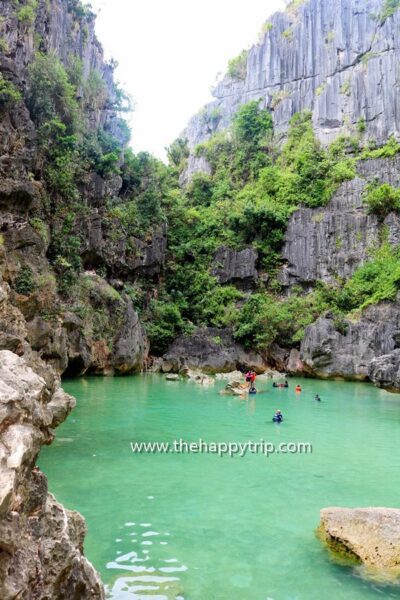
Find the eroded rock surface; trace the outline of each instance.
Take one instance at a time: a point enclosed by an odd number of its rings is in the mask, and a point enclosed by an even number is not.
[[[346,320],[338,332],[334,318],[322,317],[306,329],[305,337],[301,344],[301,359],[311,373],[319,377],[343,377],[349,379],[365,380],[369,378],[376,383],[389,388],[399,388],[397,380],[391,378],[399,369],[399,355],[396,351],[400,342],[400,299],[395,302],[384,302],[367,308],[358,321]]]
[[[354,509],[333,507],[322,509],[319,533],[333,550],[337,552],[342,548],[344,552],[348,552],[370,569],[372,575],[380,574],[384,578],[398,578],[400,574],[400,509],[386,508],[358,508]]]
[[[268,366],[265,359],[258,353],[246,350],[239,344],[233,340],[230,329],[204,328],[196,330],[191,336],[181,335],[176,339],[163,357],[163,371],[181,372],[188,368],[213,373],[230,372],[240,368],[250,368],[262,374]]]
[[[87,600],[104,598],[103,588],[97,573],[83,555],[83,543],[86,529],[83,517],[77,513],[66,510],[48,491],[46,478],[35,465],[38,454],[42,445],[51,443],[53,436],[52,429],[63,421],[75,404],[75,400],[61,389],[55,372],[33,354],[26,360],[4,349],[0,354],[0,597],[4,600],[14,600],[18,598],[63,600],[67,598]],[[37,371],[47,375],[45,380]]]
[[[230,248],[222,245],[217,251],[214,257],[212,268],[212,273],[217,279],[219,283],[223,284],[230,283],[234,284],[241,289],[251,289],[257,281],[258,277],[258,273],[256,269],[256,264],[258,256],[257,252],[252,246],[239,251]]]
[[[286,262],[280,274],[280,282],[289,289],[298,284],[305,290],[311,289],[317,280],[333,284],[339,278],[347,279],[368,259],[372,248],[378,246],[381,240],[382,226],[386,229],[389,242],[398,245],[400,238],[400,221],[397,213],[390,213],[381,224],[376,216],[368,213],[364,203],[365,188],[372,180],[390,184],[395,187],[400,186],[400,156],[389,159],[380,159],[360,161],[357,166],[359,176],[353,180],[343,183],[326,207],[314,209],[302,207],[291,216],[285,235],[285,241],[282,251],[282,258]]]
[[[253,46],[248,53],[246,73],[243,79],[227,75],[218,83],[213,92],[215,100],[191,119],[184,133],[191,148],[209,138],[212,133],[227,128],[239,106],[251,100],[261,100],[260,105],[269,108],[273,114],[275,130],[278,136],[285,136],[291,118],[297,111],[311,110],[316,135],[326,144],[340,134],[354,131],[360,118],[365,119],[366,128],[365,137],[383,144],[391,134],[400,135],[400,101],[396,90],[398,85],[396,68],[400,51],[397,41],[397,33],[400,23],[400,11],[385,20],[379,19],[382,9],[382,0],[340,0],[336,2],[323,0],[309,0],[302,3],[293,3],[292,8],[283,13],[274,14],[259,43]],[[205,169],[204,158],[198,159],[193,155],[189,160],[186,178],[196,171]]]

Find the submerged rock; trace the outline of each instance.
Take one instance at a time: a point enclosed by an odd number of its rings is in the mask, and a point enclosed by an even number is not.
[[[358,508],[354,509],[333,507],[321,509],[321,519],[318,534],[335,554],[343,554],[357,562],[360,562],[368,568],[363,573],[375,578],[392,580],[400,577],[400,509],[386,508]]]
[[[241,395],[248,394],[249,390],[249,389],[247,384],[240,381],[234,380],[228,382],[223,390],[219,391],[221,395]]]
[[[63,421],[75,404],[75,400],[60,388],[58,379],[53,371],[32,354],[30,360],[34,370],[28,364],[26,360],[9,351],[0,351],[0,599],[11,600],[18,598],[48,598],[59,600],[66,598],[78,598],[84,600],[100,600],[104,598],[104,591],[98,575],[92,566],[83,555],[83,544],[86,528],[83,517],[77,513],[66,510],[48,491],[46,477],[34,466],[42,444],[50,444],[54,436],[51,429]]]

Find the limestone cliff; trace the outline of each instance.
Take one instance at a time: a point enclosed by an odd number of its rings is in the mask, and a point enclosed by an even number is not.
[[[400,117],[398,65],[400,52],[397,42],[397,32],[400,25],[399,10],[387,18],[382,17],[383,0],[306,0],[291,3],[285,13],[275,13],[266,24],[260,41],[249,50],[244,71],[234,76],[227,74],[216,86],[213,92],[215,100],[192,118],[183,135],[188,139],[191,148],[209,138],[211,134],[227,127],[238,107],[251,100],[261,100],[260,106],[269,108],[273,115],[275,132],[281,137],[286,133],[291,118],[295,113],[306,109],[312,111],[314,128],[322,143],[328,143],[340,134],[354,131],[359,120],[366,121],[365,139],[373,139],[379,144],[385,142],[392,133],[400,137]],[[191,155],[186,176],[198,170],[208,169],[203,158],[199,159]]]
[[[47,491],[47,479],[35,466],[41,446],[53,442],[53,429],[65,419],[76,402],[60,388],[60,374],[132,372],[142,369],[148,353],[147,338],[122,281],[122,276],[133,285],[139,273],[156,279],[163,261],[166,243],[166,229],[162,228],[146,239],[127,237],[117,217],[107,218],[108,205],[121,193],[124,183],[116,169],[95,169],[92,161],[86,161],[74,172],[63,169],[75,152],[76,136],[68,131],[63,120],[49,117],[45,127],[35,117],[31,98],[32,64],[47,60],[53,71],[48,75],[61,84],[55,95],[55,103],[64,93],[70,106],[80,106],[78,135],[95,140],[100,137],[123,148],[126,143],[126,133],[118,112],[118,91],[113,81],[113,66],[104,62],[102,49],[94,33],[94,15],[77,0],[3,1],[0,5],[0,597],[4,600],[19,598],[104,599],[104,591],[98,575],[83,555],[83,543],[86,529],[83,517],[66,509]],[[63,292],[60,285],[63,275],[71,266],[64,251],[67,243],[71,243],[79,263],[72,293],[66,278]],[[67,149],[63,156],[57,155],[60,145],[54,145],[46,155],[43,145],[51,139],[51,126]],[[67,176],[72,193],[52,186],[49,165],[55,178],[60,172]],[[75,88],[65,75],[68,69],[69,79],[77,78]],[[115,163],[118,154],[108,154]],[[42,93],[41,101],[46,104],[46,94]]]
[[[280,282],[289,289],[294,285],[299,285],[305,289],[311,288],[317,281],[332,283],[339,277],[345,279],[351,276],[357,268],[368,259],[368,250],[379,244],[382,227],[386,230],[389,242],[397,246],[400,240],[400,219],[397,212],[390,212],[381,224],[376,215],[368,213],[363,199],[367,185],[373,182],[387,183],[397,188],[400,184],[400,160],[398,156],[390,159],[371,159],[358,162],[357,168],[358,174],[356,178],[342,184],[326,207],[315,209],[301,208],[292,215],[288,224],[282,254],[284,265],[280,274]]]
[[[134,372],[142,369],[148,352],[147,339],[124,286],[127,281],[132,286],[140,276],[156,281],[163,263],[166,247],[166,228],[162,227],[143,239],[128,234],[110,208],[124,191],[124,182],[117,168],[95,167],[97,147],[90,147],[100,137],[111,147],[104,151],[106,159],[122,163],[123,155],[116,156],[116,144],[123,148],[127,141],[126,127],[120,117],[118,104],[120,93],[113,80],[113,64],[104,62],[103,51],[94,33],[94,15],[77,0],[58,0],[16,3],[12,0],[4,0],[0,7],[0,74],[3,87],[10,86],[19,97],[0,101],[0,277],[11,286],[10,302],[22,312],[27,324],[17,337],[4,337],[2,348],[20,351],[27,342],[60,372],[75,375],[86,373]],[[71,194],[73,200],[66,200],[67,189],[60,192],[49,183],[49,162],[61,145],[51,147],[47,155],[43,149],[43,133],[33,115],[31,92],[31,70],[38,58],[49,57],[60,63],[76,86],[76,100],[81,106],[80,119],[93,159],[82,159],[82,166],[68,185],[76,187]],[[59,292],[59,281],[73,264],[65,249],[69,243],[81,266],[75,292],[64,297]],[[54,159],[53,172],[62,169],[69,153]],[[74,143],[74,136],[64,137],[62,144]],[[50,120],[45,127],[65,127]],[[1,321],[1,329],[7,331],[11,324]]]
[[[34,465],[42,444],[50,444],[54,436],[52,429],[62,422],[75,404],[75,400],[60,389],[58,376],[33,353],[29,353],[24,359],[9,351],[0,351],[0,593],[1,600],[11,600],[17,598],[100,599],[105,597],[100,579],[91,565],[83,556],[83,542],[86,531],[84,519],[78,513],[67,510],[48,493],[46,477]]]
[[[182,180],[185,184],[197,170],[212,173],[204,157],[196,155],[194,148],[214,134],[229,127],[238,107],[252,100],[259,100],[261,108],[267,108],[273,116],[274,140],[279,145],[283,142],[293,115],[304,110],[311,111],[314,132],[325,147],[341,135],[356,136],[361,148],[372,142],[379,146],[385,144],[391,135],[400,140],[400,118],[398,65],[400,52],[397,42],[400,19],[399,9],[387,10],[389,4],[381,0],[306,0],[290,2],[285,12],[273,15],[264,26],[259,40],[219,82],[213,92],[215,99],[192,118],[183,134],[187,138],[191,151]],[[380,219],[368,210],[365,203],[366,191],[376,184],[389,184],[397,190],[400,186],[400,162],[398,156],[356,161],[356,178],[341,183],[328,204],[319,208],[298,207],[289,218],[281,253],[281,265],[278,276],[284,295],[290,296],[294,290],[311,291],[321,282],[334,287],[349,279],[359,267],[370,259],[372,249],[378,247],[384,237],[396,249],[400,240],[400,222],[398,210],[394,210]],[[400,365],[397,344],[400,308],[397,301],[371,306],[339,325],[333,314],[326,314],[306,329],[304,340],[294,349],[279,348],[279,340],[269,350],[270,361],[280,369],[322,377],[340,377],[369,380],[388,389],[399,390]],[[228,256],[222,247],[216,257],[215,274],[224,282],[235,281],[234,274],[236,257],[246,250]],[[255,285],[259,263],[246,259],[246,264],[255,266],[248,290]],[[267,280],[267,275],[261,274],[261,282]]]

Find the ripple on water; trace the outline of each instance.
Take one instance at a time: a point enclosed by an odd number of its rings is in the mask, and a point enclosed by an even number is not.
[[[181,563],[178,559],[167,554],[167,548],[160,550],[160,545],[168,545],[162,538],[167,535],[171,535],[167,532],[161,533],[155,530],[141,532],[141,538],[162,536],[160,543],[155,548],[152,541],[144,539],[132,540],[132,531],[125,531],[136,524],[129,521],[122,529],[127,533],[121,540],[122,544],[128,544],[137,543],[137,547],[122,554],[119,550],[114,559],[106,564],[106,568],[115,573],[114,583],[106,587],[107,598],[111,600],[141,600],[147,598],[154,600],[178,600],[183,597],[183,589],[179,574],[188,570],[187,566]],[[146,528],[151,527],[151,523],[140,523],[141,527]],[[146,549],[141,548],[146,545]]]

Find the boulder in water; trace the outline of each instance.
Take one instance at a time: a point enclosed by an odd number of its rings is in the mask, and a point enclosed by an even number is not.
[[[168,373],[165,377],[166,380],[169,381],[178,381],[180,378],[181,377],[177,374],[173,373]]]
[[[237,381],[242,381],[244,376],[243,375],[241,371],[236,370],[226,373],[217,373],[215,376],[216,380]]]
[[[374,579],[391,581],[400,579],[400,509],[386,508],[358,508],[354,509],[333,507],[321,509],[321,519],[318,531],[319,537],[324,540],[335,557],[344,556],[362,564],[364,568],[362,572],[363,575]]]
[[[187,369],[184,371],[187,378],[197,383],[205,386],[214,385],[215,381],[213,378],[202,372],[200,371]]]
[[[228,382],[223,390],[221,390],[220,394],[225,395],[241,395],[246,394],[250,391],[249,390],[248,386],[246,384],[236,380],[233,380]]]

